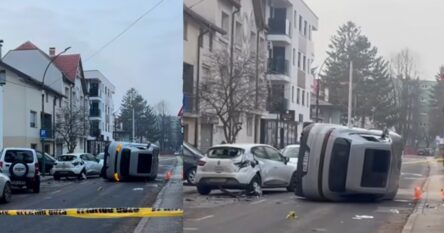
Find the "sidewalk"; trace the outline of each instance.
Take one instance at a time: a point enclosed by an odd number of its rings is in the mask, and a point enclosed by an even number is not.
[[[438,162],[435,158],[427,158],[430,168],[430,175],[424,185],[424,192],[422,196],[422,200],[418,203],[415,209],[409,218],[402,232],[405,233],[420,233],[425,232],[436,233],[440,233],[444,232],[444,203],[441,191],[444,187],[444,169],[442,161]]]

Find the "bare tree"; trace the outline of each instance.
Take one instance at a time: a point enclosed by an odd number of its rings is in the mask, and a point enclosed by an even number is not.
[[[209,73],[204,77],[200,84],[199,98],[201,99],[201,111],[205,113],[213,114],[217,117],[223,128],[226,143],[235,143],[238,134],[242,128],[242,123],[246,114],[260,112],[264,109],[267,96],[267,89],[264,75],[260,75],[257,87],[256,84],[256,57],[244,52],[236,52],[233,56],[233,66],[230,70],[230,54],[225,50],[218,50],[209,56]],[[259,74],[264,74],[262,64],[259,69]],[[264,64],[264,57],[260,56],[259,63]],[[256,96],[258,103],[256,107]]]
[[[398,53],[392,60],[392,75],[396,83],[397,100],[397,104],[399,111],[399,120],[396,129],[403,137],[404,143],[405,145],[416,146],[418,139],[420,136],[417,132],[419,120],[418,110],[419,92],[419,79],[417,69],[418,59],[414,57],[412,52],[407,48]]]
[[[57,114],[57,121],[55,127],[55,131],[60,135],[67,147],[69,153],[73,153],[77,146],[78,142],[81,138],[86,137],[85,132],[87,132],[89,124],[84,122],[88,122],[88,114],[85,114],[85,109],[82,107],[74,104],[71,106],[67,105],[62,107]]]

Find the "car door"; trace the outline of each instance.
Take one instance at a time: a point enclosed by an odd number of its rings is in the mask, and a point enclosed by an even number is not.
[[[272,171],[273,166],[269,159],[264,146],[259,146],[252,148],[251,151],[254,156],[254,158],[258,161],[262,180],[262,185],[266,186],[273,182]]]
[[[271,167],[272,167],[270,174],[272,178],[272,182],[270,184],[271,186],[284,187],[289,185],[292,173],[292,167],[287,165],[285,157],[276,149],[271,147],[265,147],[265,151],[267,154],[268,159],[269,157]]]
[[[87,154],[90,161],[91,161],[92,167],[94,174],[99,174],[101,170],[101,166],[98,160],[95,156],[91,154]]]
[[[81,154],[80,157],[83,161],[85,165],[85,169],[87,174],[91,174],[93,171],[93,165],[89,158],[87,154]]]

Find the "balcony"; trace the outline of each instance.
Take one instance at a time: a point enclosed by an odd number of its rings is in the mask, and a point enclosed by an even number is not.
[[[268,23],[269,29],[267,39],[271,41],[279,41],[284,42],[287,44],[291,44],[291,24],[289,20],[287,19],[283,20],[281,19],[269,18]]]
[[[289,103],[290,103],[289,99],[285,98],[282,96],[270,96],[267,101],[267,110],[271,113],[284,113],[289,110]]]
[[[90,111],[90,112],[89,116],[92,117],[101,117],[101,113],[100,109],[95,108],[91,108]]]
[[[285,59],[273,58],[269,58],[268,61],[268,73],[271,74],[276,74],[289,75],[289,61]]]

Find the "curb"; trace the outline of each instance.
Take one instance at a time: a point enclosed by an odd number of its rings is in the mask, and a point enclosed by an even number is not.
[[[172,181],[174,181],[177,177],[174,176],[174,173],[173,175],[166,183],[158,194],[156,198],[156,200],[154,204],[153,203],[153,208],[159,208],[163,201],[163,197],[166,191],[172,184],[171,180]],[[142,218],[137,225],[133,232],[134,233],[142,233],[146,232],[146,229],[145,228],[148,224],[151,218]],[[172,170],[174,170],[177,168],[179,160],[178,162],[176,159],[176,162]]]
[[[413,228],[415,224],[415,222],[419,212],[421,211],[422,207],[424,207],[425,203],[425,200],[423,199],[422,198],[419,202],[415,203],[415,206],[412,212],[409,216],[406,223],[403,228],[402,231],[402,233],[412,233]],[[430,162],[431,162],[428,158],[427,160],[427,178],[421,185],[421,189],[425,189],[424,188],[430,181],[429,176],[430,178],[430,169],[431,171]]]

